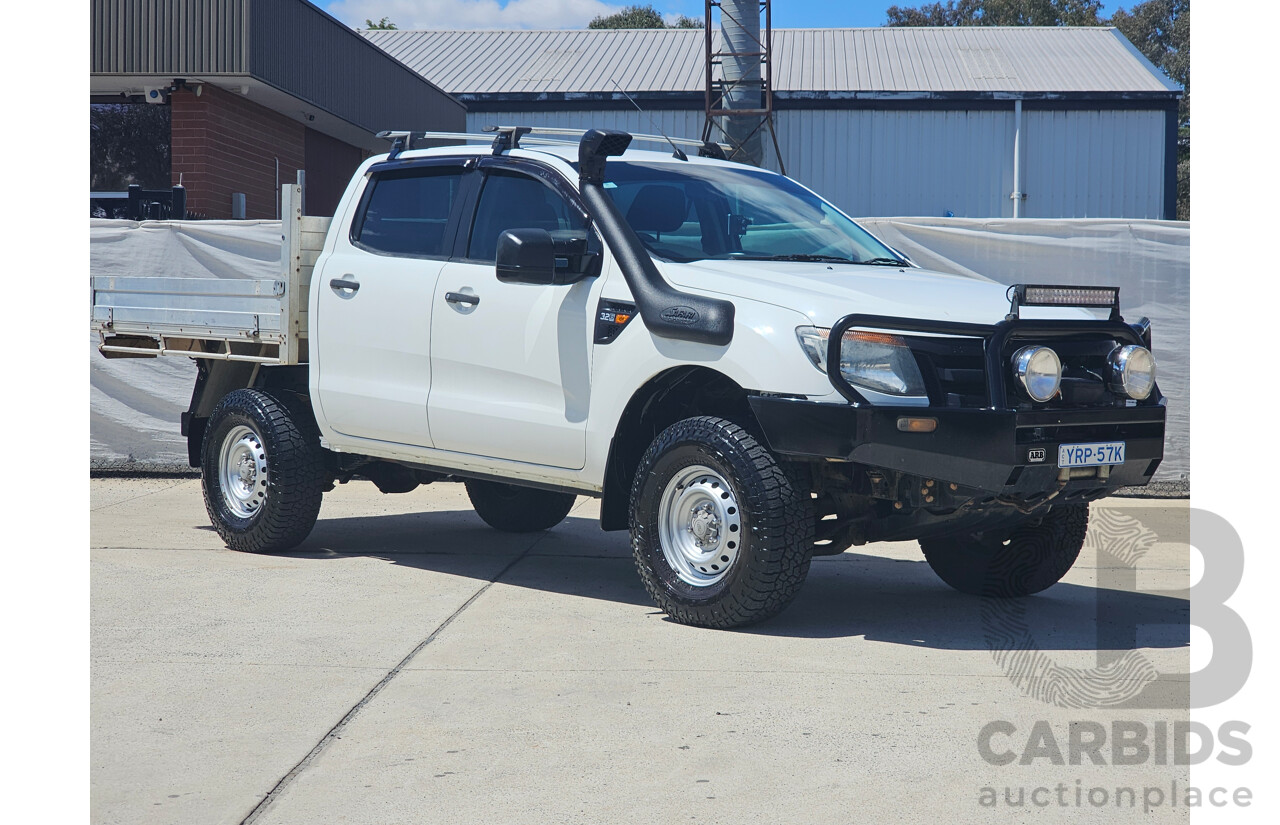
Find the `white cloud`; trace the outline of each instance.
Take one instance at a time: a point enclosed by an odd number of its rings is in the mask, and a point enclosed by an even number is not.
[[[328,12],[353,28],[364,28],[366,20],[378,21],[384,16],[401,29],[534,29],[583,28],[596,16],[612,14],[620,10],[623,5],[613,5],[597,0],[482,0],[341,0],[327,5]]]

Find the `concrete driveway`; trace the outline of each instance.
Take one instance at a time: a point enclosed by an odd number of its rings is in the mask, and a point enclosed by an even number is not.
[[[739,632],[677,626],[654,609],[638,581],[625,533],[600,532],[595,501],[583,498],[561,526],[540,534],[508,535],[489,530],[472,511],[460,484],[438,484],[393,497],[357,481],[327,494],[317,529],[297,552],[262,557],[228,551],[207,523],[198,480],[98,479],[91,481],[92,649],[91,811],[94,823],[616,823],[695,822],[754,823],[1187,821],[1187,807],[1144,806],[1144,787],[1187,786],[1187,767],[1162,764],[1115,765],[1109,743],[1093,755],[1069,752],[1068,739],[1081,722],[1109,732],[1113,721],[1155,727],[1187,720],[1188,602],[1188,586],[1187,501],[1114,499],[1095,507],[1095,534],[1069,578],[1038,597],[1001,606],[952,592],[933,576],[914,543],[874,545],[816,561],[798,601],[776,620]],[[991,765],[979,751],[980,732],[991,722],[1008,722],[1015,732],[987,736],[988,751],[1023,755],[1037,722],[1044,722],[1064,756],[1059,766],[1040,742],[1028,764]]]

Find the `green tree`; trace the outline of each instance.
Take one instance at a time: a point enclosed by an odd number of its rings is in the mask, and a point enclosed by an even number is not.
[[[1179,117],[1177,218],[1184,221],[1190,218],[1190,0],[1147,0],[1127,10],[1119,8],[1110,21],[1139,51],[1183,88],[1184,93],[1179,105]]]
[[[376,23],[369,19],[366,19],[366,28],[369,30],[397,30],[398,26],[392,22],[388,18],[384,16]]]
[[[919,7],[907,7],[891,6],[886,10],[887,20],[886,25],[892,27],[938,27],[968,25],[975,25],[977,20],[976,7],[980,5],[980,0],[960,0],[959,5],[953,0],[945,3],[937,2],[925,4]]]
[[[90,104],[90,191],[123,191],[131,184],[138,184],[148,189],[167,189],[171,185],[170,134],[170,106],[143,103],[129,104]]]
[[[1180,119],[1185,122],[1189,119],[1190,75],[1190,0],[1148,0],[1127,11],[1122,8],[1116,11],[1110,22],[1154,64],[1186,90],[1181,104]]]
[[[1006,26],[1026,25],[1031,26],[1090,26],[1105,25],[1105,19],[1099,16],[1102,5],[1101,0],[947,0],[947,2],[934,2],[915,7],[891,6],[886,12],[888,26],[954,26],[973,25]]]
[[[651,5],[642,6],[633,5],[625,7],[617,13],[606,16],[597,16],[587,26],[591,29],[654,29],[677,28],[703,28],[703,21],[680,15],[672,25],[668,26],[661,14]]]

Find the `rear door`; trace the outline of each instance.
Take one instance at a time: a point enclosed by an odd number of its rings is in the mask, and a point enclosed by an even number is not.
[[[592,276],[572,285],[539,285],[504,283],[497,279],[494,261],[498,235],[507,228],[546,228],[556,239],[588,238],[588,248],[598,254],[602,249],[577,195],[552,172],[535,164],[487,158],[480,163],[483,180],[473,215],[459,231],[459,259],[445,265],[438,281],[432,317],[431,341],[433,372],[428,415],[435,447],[456,452],[573,469],[584,466],[594,308],[600,279]]]
[[[345,436],[421,446],[432,446],[426,403],[431,380],[430,335],[432,305],[437,279],[452,247],[458,223],[456,207],[466,172],[463,159],[429,159],[387,163],[372,167],[348,235],[340,238],[311,284],[318,291],[316,334],[312,338],[312,368],[317,370],[316,399],[329,426]]]

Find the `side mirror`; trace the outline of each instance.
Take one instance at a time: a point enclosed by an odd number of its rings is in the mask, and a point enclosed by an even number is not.
[[[503,282],[542,285],[549,285],[555,283],[556,256],[553,238],[547,230],[534,228],[518,228],[504,231],[499,236],[496,252],[496,269],[498,279]]]
[[[498,279],[503,282],[542,285],[564,285],[573,284],[599,273],[600,266],[599,255],[587,251],[585,238],[573,238],[557,240],[547,230],[535,228],[518,228],[504,231],[499,236],[496,252],[496,271]]]

